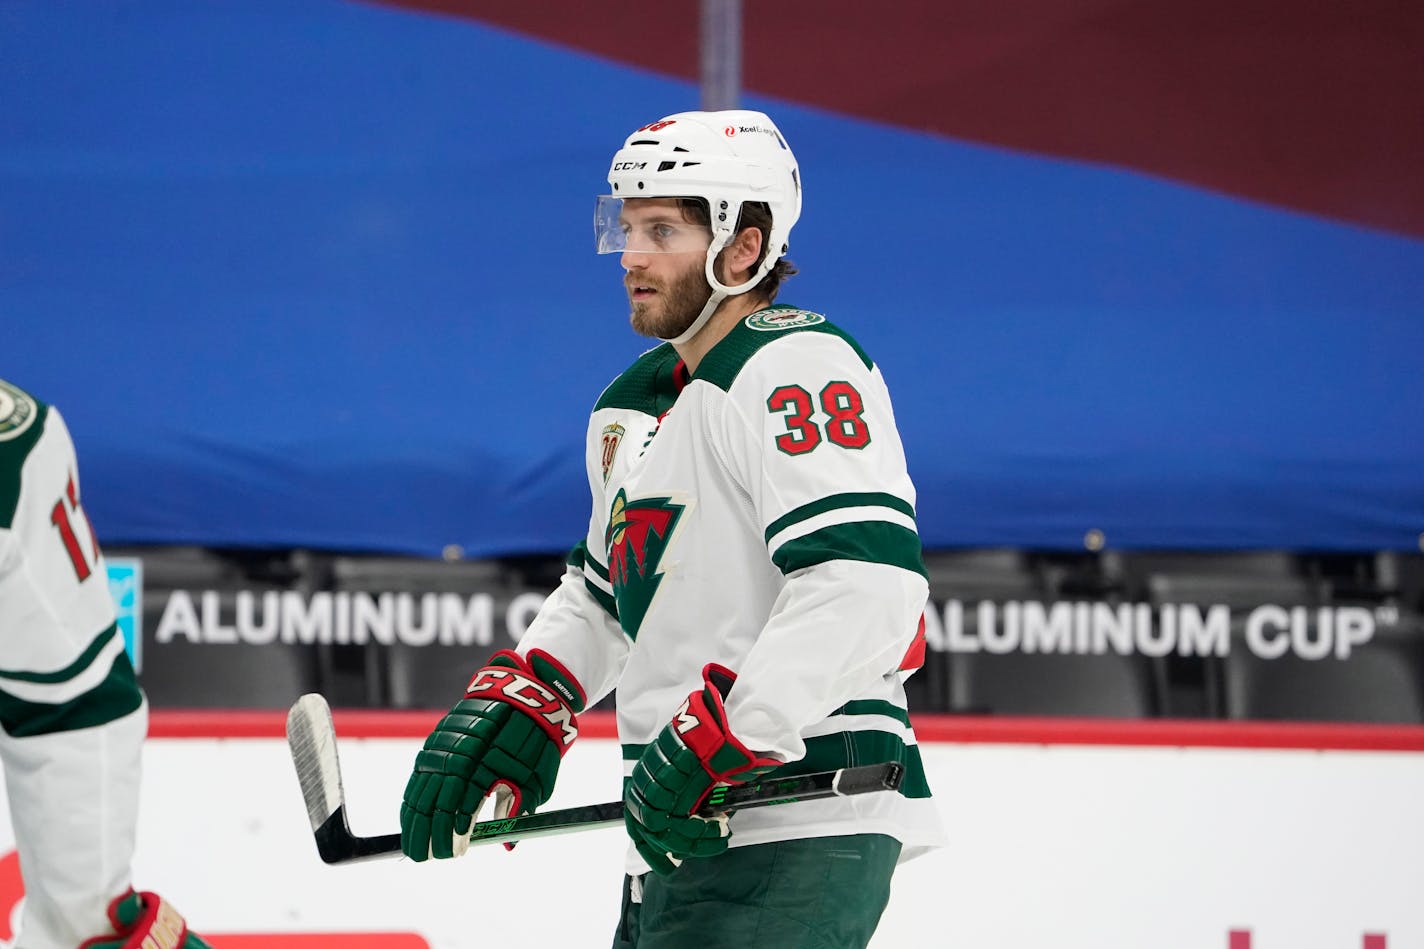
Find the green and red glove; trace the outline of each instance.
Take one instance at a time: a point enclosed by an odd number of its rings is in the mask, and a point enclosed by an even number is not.
[[[576,714],[584,709],[585,695],[575,678],[551,656],[535,648],[527,658],[503,649],[473,676],[463,699],[457,702],[426,739],[404,793],[400,817],[403,854],[417,861],[458,856],[467,850],[470,828],[487,796],[494,793],[496,818],[532,812],[546,801],[553,788],[561,758],[577,736]]]
[[[153,892],[136,892],[131,889],[110,903],[108,913],[114,932],[89,939],[80,944],[79,949],[211,949],[208,943],[188,930],[185,920],[171,905]]]
[[[725,817],[709,819],[693,816],[716,784],[740,784],[776,768],[783,762],[751,752],[727,730],[724,699],[735,680],[735,674],[720,665],[709,664],[703,668],[703,687],[694,691],[653,743],[649,744],[634,767],[624,794],[625,823],[636,848],[654,871],[667,875],[685,858],[713,856],[727,850],[730,831]]]

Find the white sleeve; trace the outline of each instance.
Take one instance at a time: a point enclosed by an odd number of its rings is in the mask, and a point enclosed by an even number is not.
[[[111,626],[95,638],[74,630],[34,577],[15,534],[0,529],[0,627],[5,639],[6,668],[0,675],[0,747],[11,819],[27,889],[22,926],[26,947],[70,947],[107,929],[107,903],[128,888],[137,817],[141,747],[147,728],[147,709],[118,635]]]
[[[1,473],[19,483],[13,508],[0,513],[0,633],[3,637],[3,661],[0,667],[0,728],[15,737],[73,730],[103,723],[135,711],[141,697],[117,627],[104,561],[79,500],[77,465],[72,443],[60,415],[51,408],[42,422],[43,430],[22,458],[0,456],[14,470]]]
[[[0,443],[0,476],[20,486],[12,506],[0,513],[0,633],[3,651],[0,674],[0,746],[11,818],[27,889],[21,933],[24,945],[44,949],[65,949],[107,930],[106,905],[128,887],[135,842],[142,744],[147,730],[147,709],[116,629],[103,561],[81,507],[74,449],[60,415],[50,408],[38,437],[26,445]]]
[[[715,444],[732,474],[746,490],[764,531],[768,557],[786,579],[766,625],[746,658],[726,704],[730,729],[750,747],[788,761],[804,755],[803,731],[849,701],[884,691],[882,680],[894,676],[917,633],[928,593],[914,515],[915,498],[887,389],[878,370],[838,336],[806,333],[770,344],[749,361],[733,385]]]

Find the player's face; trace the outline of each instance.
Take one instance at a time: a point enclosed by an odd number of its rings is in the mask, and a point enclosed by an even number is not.
[[[621,261],[626,272],[624,281],[631,304],[630,322],[636,332],[649,337],[674,338],[691,326],[712,293],[704,272],[707,248],[710,244],[710,230],[687,221],[674,199],[631,199],[624,202],[621,217],[628,234],[649,234],[649,240],[668,239],[677,250],[624,250]],[[689,230],[695,231],[695,240],[689,241]]]

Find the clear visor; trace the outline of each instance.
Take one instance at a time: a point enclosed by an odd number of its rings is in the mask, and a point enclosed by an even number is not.
[[[642,199],[634,199],[628,204],[620,197],[602,195],[597,198],[594,219],[596,250],[598,254],[623,253],[684,253],[704,251],[711,245],[711,228],[686,221],[675,201]]]

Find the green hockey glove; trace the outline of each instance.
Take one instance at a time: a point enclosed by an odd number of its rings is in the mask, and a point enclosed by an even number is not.
[[[636,762],[624,794],[625,824],[637,850],[656,873],[669,874],[683,858],[713,856],[726,850],[730,833],[726,817],[711,819],[693,816],[716,784],[740,784],[779,766],[781,762],[751,752],[727,730],[724,699],[735,680],[735,674],[720,665],[708,664],[703,671],[703,687],[693,693]]]
[[[110,903],[108,913],[114,932],[89,939],[80,944],[79,949],[151,949],[156,946],[168,949],[211,949],[208,943],[188,930],[185,920],[171,905],[153,892],[136,892],[131,889]]]
[[[489,795],[494,794],[494,817],[533,812],[551,793],[562,756],[578,735],[575,713],[584,710],[585,695],[574,677],[548,654],[536,649],[527,658],[503,649],[473,676],[465,694],[439,722],[419,752],[404,794],[400,817],[403,853],[415,861],[463,855],[472,823]]]

